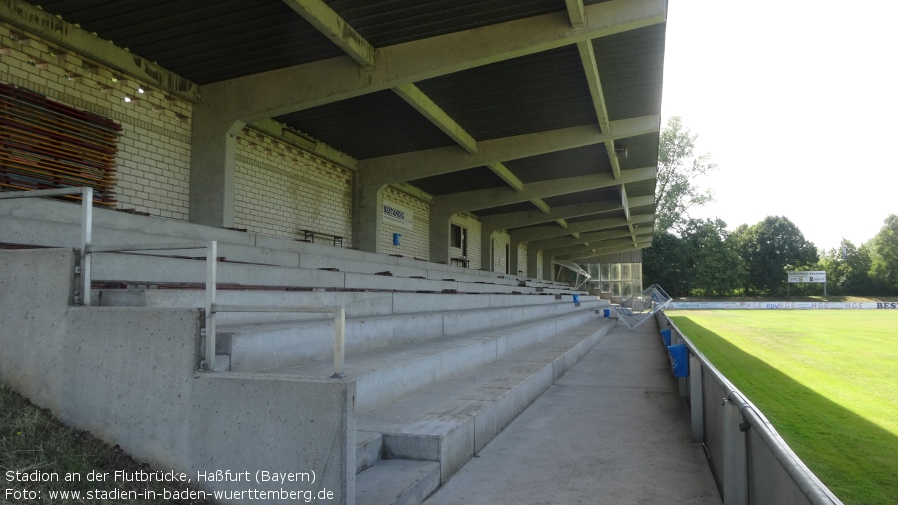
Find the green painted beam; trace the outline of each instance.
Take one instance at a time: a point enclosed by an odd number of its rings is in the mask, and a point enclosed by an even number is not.
[[[600,245],[575,245],[566,247],[546,249],[542,250],[544,255],[548,254],[552,256],[556,259],[569,259],[573,256],[588,253],[593,253],[597,250],[618,247],[633,247],[629,237],[625,238],[613,239],[602,242]]]
[[[469,153],[477,153],[477,144],[476,140],[414,84],[407,83],[393,88],[394,92],[463,148]]]
[[[435,176],[497,163],[601,143],[610,139],[631,137],[658,132],[660,128],[660,116],[651,115],[611,122],[614,133],[603,133],[594,125],[588,125],[482,141],[478,142],[478,152],[474,154],[463,152],[454,147],[439,148],[368,159],[359,161],[360,175],[365,184],[384,184]]]
[[[517,192],[508,188],[491,188],[466,192],[435,196],[434,204],[439,205],[452,213],[473,211],[528,201],[537,198],[545,198],[565,194],[612,186],[618,183],[610,174],[595,174],[597,175],[580,176],[528,183],[522,192]],[[647,167],[625,171],[621,179],[628,182],[635,182],[654,179],[656,172],[656,167]]]
[[[529,241],[527,243],[528,247],[535,247],[539,250],[548,250],[579,245],[587,245],[595,247],[605,241],[615,239],[621,239],[630,238],[629,232],[625,230],[606,230],[595,232],[574,234],[578,237],[568,236],[561,236]]]
[[[580,260],[584,262],[590,259],[599,258],[608,254],[627,252],[652,246],[652,240],[647,240],[636,244],[629,244],[617,246],[609,246],[581,252],[575,252],[556,256],[556,259],[567,260]]]
[[[629,224],[644,225],[648,223],[652,223],[654,219],[654,214],[645,214],[643,215],[633,215],[630,220],[622,218],[608,218],[570,223],[567,230],[561,229],[554,225],[548,225],[517,229],[508,231],[510,236],[514,236],[516,240],[527,242],[566,235],[573,233],[584,233],[623,227],[627,227]]]
[[[216,112],[217,120],[228,123],[237,121],[252,122],[347,99],[477,67],[550,50],[593,39],[666,22],[667,0],[614,0],[584,7],[586,23],[583,28],[572,28],[566,18],[553,13],[505,22],[403,43],[377,49],[377,64],[374,68],[361,70],[343,57],[291,66],[202,86],[201,91],[205,103]]]
[[[487,226],[493,229],[502,229],[506,230],[543,223],[551,222],[557,219],[565,219],[623,210],[621,204],[613,201],[601,201],[556,207],[543,212],[527,211],[522,211],[482,216],[480,220],[483,226]],[[646,206],[654,203],[654,196],[631,197],[630,201],[632,206]]]
[[[522,192],[524,189],[524,183],[509,170],[506,166],[498,162],[496,163],[490,163],[486,165],[490,170],[498,176],[513,189],[518,192]]]
[[[568,11],[568,15],[572,27],[577,28],[585,26],[586,20],[583,1],[581,0],[566,0],[566,6]]]
[[[360,65],[366,68],[373,68],[375,64],[375,48],[369,43],[322,0],[283,0],[287,5],[338,46]]]
[[[542,212],[542,215],[547,215],[551,214],[551,209],[547,203],[541,198],[534,198],[529,201]],[[506,226],[498,226],[494,229],[504,229],[509,228]],[[550,221],[553,219],[546,219],[546,221]],[[530,214],[528,211],[528,215]]]

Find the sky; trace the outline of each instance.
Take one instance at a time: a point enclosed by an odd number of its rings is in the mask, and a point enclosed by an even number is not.
[[[856,245],[869,241],[880,231],[888,214],[898,214],[898,168],[894,151],[898,143],[898,32],[893,25],[898,17],[898,2],[880,0],[851,2],[790,0],[743,2],[727,0],[669,0],[664,72],[662,127],[670,116],[680,116],[685,126],[698,136],[696,154],[708,152],[719,168],[698,183],[712,192],[715,202],[689,212],[692,217],[723,219],[731,231],[741,224],[755,224],[772,215],[788,217],[820,251],[837,247],[843,237]]]

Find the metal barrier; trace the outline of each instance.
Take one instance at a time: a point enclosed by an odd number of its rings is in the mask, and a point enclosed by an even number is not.
[[[681,379],[681,395],[689,399],[693,440],[703,444],[725,505],[842,505],[841,501],[810,471],[780,436],[758,408],[751,403],[726,377],[722,375],[662,311],[657,316],[660,327],[670,326],[673,335],[672,340],[689,346],[689,377]]]
[[[631,331],[642,324],[657,312],[667,307],[672,301],[671,297],[658,285],[652,285],[645,289],[639,294],[631,297],[613,308],[619,320],[624,322]]]
[[[81,228],[80,303],[85,306],[89,306],[91,302],[91,264],[94,253],[133,253],[141,251],[167,251],[193,249],[206,249],[205,303],[203,308],[205,312],[204,344],[204,359],[201,364],[201,368],[211,371],[215,368],[216,336],[216,314],[222,312],[256,312],[333,313],[335,329],[334,346],[334,377],[342,377],[345,358],[345,307],[339,306],[301,307],[297,306],[273,306],[221,305],[216,303],[217,269],[217,241],[189,241],[161,244],[92,245],[92,212],[93,188],[66,188],[62,189],[11,192],[0,192],[0,199],[59,196],[80,194],[82,198]]]

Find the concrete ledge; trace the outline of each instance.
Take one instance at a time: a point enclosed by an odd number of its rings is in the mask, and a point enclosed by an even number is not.
[[[358,475],[356,505],[389,505],[418,504],[435,491],[440,483],[439,464],[433,462],[400,460],[386,460]]]
[[[262,371],[324,359],[325,365],[309,370],[310,376],[324,377],[332,373],[334,334],[333,318],[328,321],[290,322],[259,324],[229,325],[219,326],[217,352],[230,355],[232,371]],[[400,344],[413,339],[431,339],[443,335],[442,315],[437,313],[396,316],[376,316],[347,320],[345,332],[347,356],[351,356],[385,346]]]
[[[377,463],[383,459],[383,438],[381,433],[357,430],[356,437],[356,448],[355,452],[356,470],[357,474]]]
[[[346,362],[345,373],[358,379],[357,411],[364,412],[398,399],[405,395],[476,367],[497,360],[508,354],[546,339],[559,332],[596,317],[589,311],[561,311],[564,307],[549,306],[555,313],[537,313],[512,325],[499,326],[491,330],[475,332],[466,330],[452,336],[431,335],[444,331],[442,326],[437,328],[436,322],[444,318],[444,314],[432,313],[427,316],[435,319],[425,319],[423,315],[367,319],[347,324],[347,350],[352,351],[356,341],[368,346],[390,339],[404,339],[400,346],[384,344],[375,349],[349,353]],[[325,354],[326,358],[295,365],[263,369],[269,373],[322,377],[332,373],[332,326],[322,324],[314,328],[321,333],[313,344],[307,341],[314,332],[307,324],[302,331],[295,329],[288,334],[270,332],[249,338],[235,333],[231,338],[231,362],[234,369],[246,369],[280,361],[286,356],[296,359],[300,353],[315,351]],[[505,321],[489,319],[497,314],[501,317],[503,312],[516,312],[517,308],[502,308],[478,312],[482,327],[489,328]],[[354,330],[371,336],[366,344],[364,339],[353,335]],[[383,328],[378,324],[397,324],[403,327]],[[281,343],[293,339],[289,349]]]
[[[93,255],[93,271],[92,278],[97,281],[110,280],[125,280],[148,284],[159,283],[182,283],[186,282],[201,283],[205,282],[205,259],[197,260],[144,255],[101,253]],[[310,270],[276,266],[218,262],[218,283],[252,285],[303,287],[342,288],[346,286],[344,273],[316,270]]]
[[[306,291],[267,290],[263,289],[245,290],[229,290],[218,289],[217,294],[218,303],[226,305],[305,306],[345,306],[347,317],[358,317],[388,315],[392,313],[395,293],[386,292]],[[94,291],[95,301],[93,305],[172,308],[190,307],[199,308],[205,305],[205,291],[200,289],[104,289]],[[309,320],[332,321],[332,317],[320,314],[286,313],[258,313],[220,312],[217,317],[219,325],[306,321]]]
[[[569,368],[608,333],[615,324],[605,321],[591,321],[505,357],[493,363],[442,382],[425,392],[414,394],[398,402],[374,410],[359,417],[356,424],[363,430],[382,432],[386,453],[390,457],[436,461],[441,463],[441,478],[444,482],[480,450],[533,401],[556,381],[563,368]]]

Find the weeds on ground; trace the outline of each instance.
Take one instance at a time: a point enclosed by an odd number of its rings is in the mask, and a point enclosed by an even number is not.
[[[163,500],[164,493],[182,493],[187,489],[184,483],[171,481],[153,482],[116,481],[114,477],[116,470],[131,475],[140,472],[153,472],[151,468],[135,461],[117,446],[112,447],[87,433],[70,428],[55,420],[49,412],[34,405],[4,385],[0,385],[0,504],[80,504],[117,503],[197,505],[212,503],[210,501],[173,498]],[[106,475],[105,481],[90,480],[91,472],[95,475]],[[59,479],[49,481],[54,476]]]

